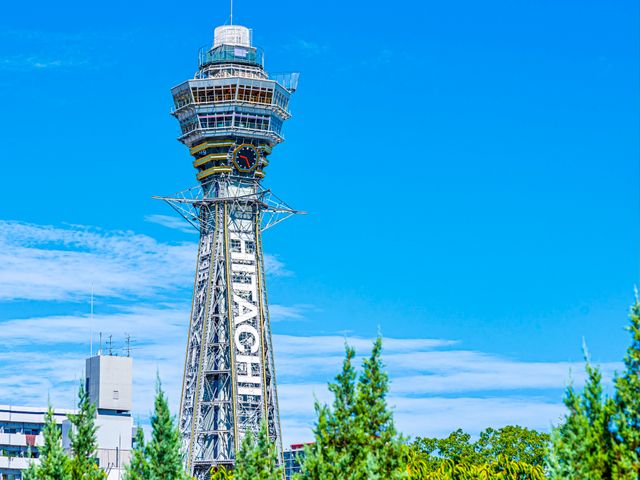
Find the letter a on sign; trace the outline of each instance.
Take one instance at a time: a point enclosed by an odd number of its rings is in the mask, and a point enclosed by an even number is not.
[[[234,293],[234,301],[238,307],[238,314],[235,319],[235,325],[239,324],[256,317],[258,312],[256,306],[246,300],[242,297]]]

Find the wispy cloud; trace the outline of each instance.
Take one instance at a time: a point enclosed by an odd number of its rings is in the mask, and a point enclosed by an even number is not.
[[[286,268],[286,265],[281,261],[277,255],[273,254],[265,254],[264,257],[265,269],[267,274],[272,275],[276,277],[288,277],[293,275],[293,272]]]
[[[290,41],[279,47],[286,51],[294,51],[310,57],[313,56],[318,56],[326,54],[330,49],[328,44],[302,38],[298,38]]]
[[[131,32],[110,32],[90,31],[62,32],[51,30],[11,29],[0,29],[0,70],[11,71],[39,71],[69,69],[96,69],[112,63],[113,58],[105,58],[104,52],[109,50],[114,43],[132,41]]]
[[[184,233],[197,234],[198,230],[196,229],[190,224],[180,217],[157,214],[152,215],[145,216],[145,221],[163,226],[167,228],[180,231]]]
[[[272,322],[273,321],[299,321],[304,320],[306,313],[313,309],[313,306],[304,304],[294,305],[290,305],[270,304],[269,309]]]
[[[118,298],[174,295],[175,289],[188,291],[192,288],[194,263],[197,247],[195,241],[171,243],[160,242],[149,236],[127,231],[106,231],[92,227],[72,225],[61,227],[0,220],[0,300],[44,300],[65,301],[85,298],[92,285],[97,296]],[[266,274],[276,276],[289,276],[293,274],[276,255],[265,255]]]
[[[125,231],[103,231],[94,228],[78,226],[59,227],[38,225],[0,220],[0,300],[22,299],[33,300],[70,300],[85,296],[93,283],[96,295],[106,297],[122,297],[134,295],[147,295],[182,287],[190,287],[195,247],[194,243],[161,243],[150,237]]]
[[[88,59],[47,57],[32,55],[17,55],[19,56],[0,57],[0,69],[5,70],[24,71],[54,69],[61,69],[73,67],[80,67],[88,65]]]

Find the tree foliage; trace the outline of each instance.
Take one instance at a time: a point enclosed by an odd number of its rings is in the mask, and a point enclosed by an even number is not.
[[[631,309],[631,323],[629,330],[633,337],[625,358],[626,370],[622,376],[617,376],[614,383],[615,391],[613,399],[603,394],[602,377],[599,369],[591,365],[587,357],[587,380],[582,392],[576,392],[572,385],[567,388],[564,401],[568,411],[563,422],[552,431],[552,450],[548,459],[548,469],[551,480],[638,480],[640,476],[640,305],[637,298]]]
[[[267,424],[263,421],[256,439],[252,433],[246,433],[236,458],[235,469],[233,476],[234,480],[282,480],[284,476],[284,472],[283,468],[279,466],[277,449],[275,443],[269,438]]]
[[[97,427],[95,423],[96,407],[91,402],[83,384],[81,382],[78,394],[78,413],[74,414],[68,414],[68,418],[72,425],[69,435],[72,456],[70,462],[70,466],[71,480],[102,480],[107,478],[106,473],[99,468],[96,452],[98,447],[96,437]]]
[[[167,399],[162,389],[159,377],[156,382],[156,393],[154,405],[154,412],[151,418],[152,435],[151,440],[146,448],[149,468],[148,480],[183,480],[187,478],[184,471],[180,435],[170,412]]]
[[[500,457],[506,457],[513,461],[529,464],[535,466],[543,466],[548,449],[550,439],[548,434],[518,426],[507,426],[499,429],[488,428],[481,433],[477,441],[472,442],[469,434],[459,429],[444,438],[429,438],[419,437],[412,443],[412,448],[425,455],[431,466],[436,467],[443,461],[448,460],[458,463],[473,465],[481,465],[497,461]]]
[[[137,428],[135,436],[135,443],[132,450],[130,463],[126,465],[124,475],[124,480],[148,480],[150,473],[149,463],[147,455],[147,448],[145,443],[144,432],[142,428]]]
[[[508,426],[497,430],[489,428],[482,432],[477,440],[473,442],[470,435],[459,429],[444,438],[417,438],[405,451],[407,470],[411,479],[454,479],[497,478],[520,480],[544,478],[544,460],[549,446],[549,435],[518,426]]]
[[[615,382],[614,410],[609,427],[613,437],[613,446],[611,454],[614,460],[613,471],[615,477],[621,479],[636,480],[640,478],[640,304],[636,290],[636,299],[630,313],[630,324],[628,328],[631,335],[631,343],[627,350],[624,360],[625,368],[623,375],[616,377]]]
[[[53,409],[50,404],[48,410],[45,416],[45,422],[43,432],[44,442],[43,446],[39,448],[39,456],[40,460],[38,464],[32,463],[24,476],[24,480],[71,480],[70,462],[62,446],[61,435],[61,431],[55,420]]]
[[[379,337],[374,344],[370,357],[364,361],[362,372],[358,375],[354,366],[355,350],[346,345],[346,354],[341,373],[337,375],[334,383],[329,384],[329,390],[335,396],[331,407],[316,402],[315,408],[317,419],[314,431],[315,443],[305,448],[305,458],[299,478],[306,480],[332,480],[338,478],[346,480],[388,480],[407,477],[403,462],[403,452],[402,441],[394,426],[392,414],[386,403],[388,388],[388,377],[384,370],[381,359],[382,341]]]

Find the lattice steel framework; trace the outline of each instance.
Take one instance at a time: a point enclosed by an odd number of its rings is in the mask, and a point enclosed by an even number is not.
[[[289,118],[288,101],[297,81],[297,75],[285,76],[285,80],[269,78],[262,65],[262,52],[250,44],[250,31],[243,26],[217,27],[213,47],[200,55],[200,69],[194,78],[172,89],[175,106],[173,113],[181,123],[182,136],[178,139],[190,148],[201,185],[169,197],[155,197],[165,201],[200,231],[193,300],[186,353],[179,422],[188,472],[198,479],[207,479],[213,467],[233,465],[236,452],[244,436],[258,431],[262,421],[266,421],[270,437],[275,441],[281,455],[282,449],[275,372],[261,239],[262,231],[298,212],[292,209],[260,185],[272,146],[282,141],[280,129],[283,121]]]

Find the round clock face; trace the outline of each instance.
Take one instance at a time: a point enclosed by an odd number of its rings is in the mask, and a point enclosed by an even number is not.
[[[238,170],[241,172],[250,172],[255,170],[258,164],[259,157],[258,153],[254,147],[250,145],[241,145],[234,151],[233,162]]]

